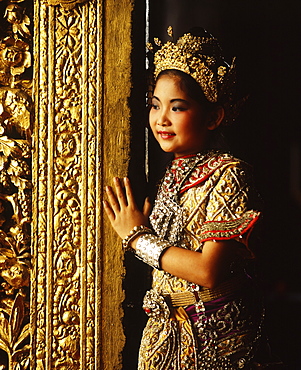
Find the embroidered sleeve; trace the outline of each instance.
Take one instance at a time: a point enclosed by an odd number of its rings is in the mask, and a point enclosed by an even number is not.
[[[190,230],[197,238],[200,243],[209,240],[219,240],[238,239],[247,246],[248,238],[253,227],[260,217],[260,212],[252,209],[252,188],[250,184],[250,177],[246,166],[238,162],[239,163],[233,163],[225,168],[219,169],[203,186],[202,201],[197,205],[193,219],[191,219]],[[196,190],[196,193],[202,189]]]

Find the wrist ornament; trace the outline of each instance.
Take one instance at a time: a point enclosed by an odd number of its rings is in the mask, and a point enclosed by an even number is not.
[[[138,258],[152,267],[161,270],[160,259],[164,251],[171,246],[170,244],[154,235],[149,233],[142,235],[138,238],[135,249],[135,253]]]
[[[148,234],[153,234],[153,231],[149,228],[143,225],[138,225],[140,226],[135,226],[130,232],[122,241],[122,245],[124,250],[126,251],[130,249],[131,249],[131,247],[130,245],[133,240],[140,235],[143,234],[147,233]]]

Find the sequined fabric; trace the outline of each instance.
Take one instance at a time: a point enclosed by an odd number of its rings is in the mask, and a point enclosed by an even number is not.
[[[202,291],[202,287],[171,275],[163,271],[154,270],[152,290],[146,294],[143,308],[150,317],[143,334],[139,357],[139,370],[162,369],[166,370],[237,369],[250,369],[260,332],[262,317],[262,310],[254,295],[241,295],[250,285],[245,276],[240,277],[247,282],[243,289],[233,291],[221,306],[217,305],[211,312],[207,303],[200,301],[192,307],[198,320],[194,321],[188,314],[187,307],[172,307],[165,297],[172,293]],[[240,241],[245,258],[254,258],[253,254],[248,245],[248,238],[261,213],[252,209],[252,190],[249,166],[243,162],[226,153],[208,152],[202,154],[175,159],[168,168],[160,185],[150,220],[153,229],[158,236],[172,245],[201,252],[204,241],[234,239]],[[232,276],[241,276],[241,266],[237,270],[233,267]]]

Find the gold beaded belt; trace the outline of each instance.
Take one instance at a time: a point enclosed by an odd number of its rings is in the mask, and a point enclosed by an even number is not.
[[[175,307],[183,306],[187,306],[195,304],[200,300],[203,302],[208,302],[225,296],[239,291],[242,287],[246,280],[244,277],[244,279],[240,278],[235,278],[226,281],[221,284],[215,289],[211,289],[203,287],[200,291],[191,292],[187,291],[183,292],[171,293],[164,296],[170,301],[172,306]]]

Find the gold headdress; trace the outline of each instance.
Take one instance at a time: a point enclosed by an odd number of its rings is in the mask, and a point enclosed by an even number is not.
[[[156,38],[154,39],[155,43],[159,48],[154,55],[154,63],[155,69],[154,74],[155,80],[161,72],[168,69],[174,69],[179,70],[191,76],[200,86],[207,100],[212,103],[221,103],[228,112],[227,121],[232,116],[230,120],[234,119],[233,111],[231,115],[230,113],[233,107],[233,102],[232,102],[236,79],[234,58],[231,65],[227,64],[222,55],[221,49],[216,38],[208,33],[203,33],[207,36],[202,37],[196,36],[190,33],[186,33],[175,42],[169,40],[164,44]],[[153,52],[154,48],[152,44],[148,43],[146,47]],[[172,38],[172,27],[169,27],[167,33]]]

